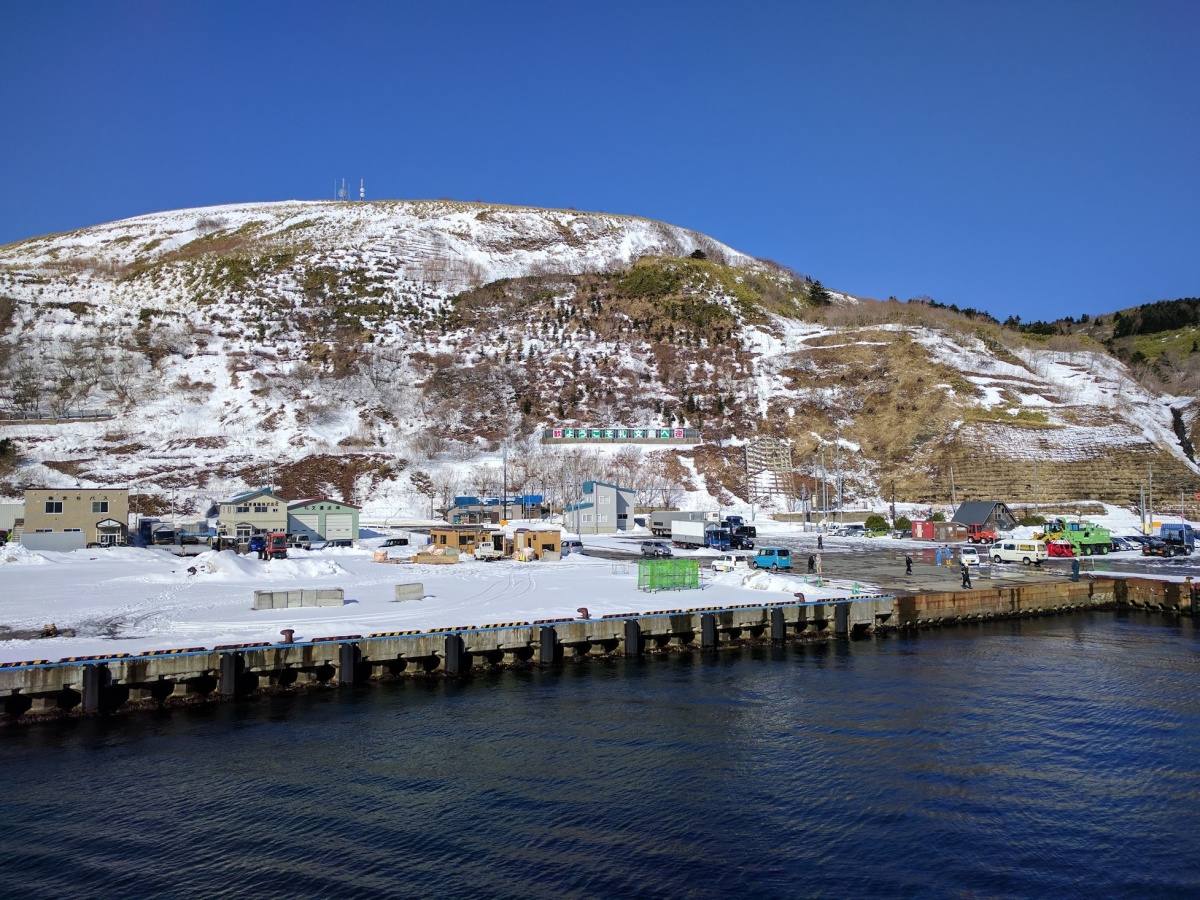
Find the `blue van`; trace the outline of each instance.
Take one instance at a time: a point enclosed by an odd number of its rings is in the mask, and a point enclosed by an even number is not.
[[[781,569],[791,570],[792,566],[789,548],[779,547],[759,547],[752,563],[755,568],[776,570]]]

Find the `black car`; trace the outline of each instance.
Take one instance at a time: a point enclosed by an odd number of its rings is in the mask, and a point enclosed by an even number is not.
[[[641,544],[641,555],[645,558],[669,558],[673,556],[671,548],[666,542],[660,541],[643,541]]]
[[[743,529],[739,529],[738,531],[730,536],[730,548],[734,550],[750,550],[754,549],[755,545],[754,541],[747,536],[741,533]]]

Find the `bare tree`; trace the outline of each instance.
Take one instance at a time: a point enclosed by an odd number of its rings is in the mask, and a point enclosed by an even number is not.
[[[63,416],[73,409],[79,409],[100,381],[103,370],[103,349],[96,343],[83,338],[75,338],[60,345],[56,353],[48,361],[47,368],[53,387],[48,399],[49,406],[56,416]]]
[[[496,495],[502,480],[502,476],[498,467],[491,465],[477,465],[472,469],[469,484],[475,495],[481,498]]]
[[[115,396],[122,405],[129,405],[135,402],[140,395],[148,367],[145,359],[141,354],[113,343],[102,354],[102,369],[100,381],[101,387]]]
[[[21,413],[35,415],[40,413],[44,395],[44,380],[42,370],[28,355],[20,354],[12,370],[9,380],[11,403],[14,409]]]
[[[436,497],[440,504],[440,511],[444,514],[451,506],[460,489],[458,477],[454,470],[447,468],[432,476],[432,486]]]
[[[433,517],[433,504],[438,495],[438,489],[433,479],[428,473],[418,470],[410,473],[409,478],[417,494],[430,500],[430,516]]]

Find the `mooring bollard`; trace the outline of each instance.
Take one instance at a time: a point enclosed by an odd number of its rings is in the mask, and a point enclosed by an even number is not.
[[[556,629],[551,626],[541,626],[539,633],[539,662],[545,665],[552,664],[558,660],[558,642]]]
[[[774,643],[783,643],[786,639],[786,628],[784,614],[782,608],[775,608],[771,610],[771,638]]]
[[[717,645],[717,635],[715,619],[715,615],[710,613],[701,614],[701,649],[716,649]]]
[[[445,670],[447,674],[457,675],[461,673],[465,662],[464,658],[465,654],[462,637],[456,633],[446,636],[445,645]]]
[[[1073,559],[1071,565],[1071,582],[1079,582],[1080,578],[1080,563],[1078,559]]]
[[[292,644],[294,641],[294,629],[288,628],[286,629],[282,629],[280,633],[283,637],[283,644]]]

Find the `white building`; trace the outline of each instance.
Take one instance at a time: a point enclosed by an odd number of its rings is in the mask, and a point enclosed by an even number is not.
[[[569,531],[581,534],[612,534],[632,528],[636,494],[634,489],[596,481],[583,482],[581,502],[566,507],[564,511],[564,527]]]

